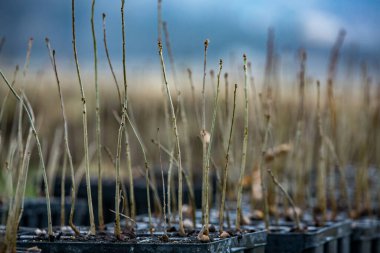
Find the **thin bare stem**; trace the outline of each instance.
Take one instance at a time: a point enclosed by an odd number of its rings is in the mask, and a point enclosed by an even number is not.
[[[192,102],[194,109],[196,117],[196,120],[198,128],[200,128],[201,121],[200,118],[198,104],[196,100],[195,93],[195,89],[193,80],[192,76],[192,72],[189,68],[187,69],[189,80],[189,81],[191,88]]]
[[[244,89],[245,97],[244,118],[244,134],[243,138],[242,157],[241,167],[240,171],[239,184],[237,199],[236,225],[236,229],[238,230],[240,229],[241,217],[242,213],[241,206],[242,199],[243,181],[244,176],[245,172],[246,162],[247,149],[248,141],[248,128],[249,120],[248,116],[249,116],[248,112],[249,108],[248,103],[248,94],[247,73],[247,58],[245,54],[243,55],[244,67]]]
[[[177,123],[174,106],[173,103],[171,95],[166,76],[166,72],[165,67],[162,50],[162,45],[160,41],[158,43],[159,53],[164,81],[167,93],[171,111],[172,122],[173,126],[173,131],[176,139],[176,143],[177,147],[176,147],[178,163],[179,164],[178,169],[178,202],[179,224],[179,234],[181,235],[185,235],[185,233],[183,225],[182,202],[182,194],[183,196],[182,187],[182,173],[181,152]]]
[[[294,149],[291,157],[291,161],[294,161],[293,166],[295,167],[296,191],[296,202],[304,208],[305,195],[305,191],[303,189],[305,188],[304,181],[304,165],[303,161],[305,160],[303,140],[304,133],[305,101],[305,85],[306,63],[307,56],[305,50],[301,49],[299,54],[300,60],[299,85],[299,102],[297,120],[297,125],[296,129]]]
[[[62,165],[61,178],[61,210],[60,217],[61,227],[65,226],[65,182],[67,167],[67,155],[64,155],[63,166]]]
[[[174,58],[171,48],[169,33],[166,22],[163,22],[163,30],[164,30],[166,46],[168,50],[169,61],[171,66],[174,83],[177,93],[177,98],[179,106],[178,110],[180,111],[183,129],[185,152],[185,166],[188,170],[188,172],[190,179],[190,183],[193,184],[192,161],[192,156],[190,140],[189,131],[189,126],[186,109],[183,97],[178,85],[178,83],[175,65]],[[195,217],[196,207],[195,201],[190,203],[192,207],[192,216]],[[191,189],[193,189],[193,185],[189,189],[189,195],[194,195],[194,192],[191,192]]]
[[[326,222],[326,207],[327,203],[326,196],[326,154],[324,142],[323,141],[320,143],[319,150],[318,173],[317,174],[317,206],[318,210],[322,215],[322,223]],[[320,84],[318,80],[317,82],[317,125],[320,138],[323,139],[324,133],[323,129],[321,113],[320,104]]]
[[[202,179],[202,224],[205,225],[206,205],[206,185],[209,183],[205,180],[207,180],[206,171],[207,162],[206,158],[207,148],[207,144],[204,138],[202,138],[202,155],[203,159],[202,164],[202,168],[203,174]],[[205,85],[206,74],[207,62],[207,49],[209,44],[209,40],[205,40],[204,45],[204,59],[203,74],[202,95],[202,121],[201,136],[205,135],[206,133],[206,106]]]
[[[124,10],[125,0],[121,0],[121,14],[122,32],[122,56],[123,74],[124,93],[124,100],[125,100],[124,104],[128,104],[126,102],[128,97],[127,94],[127,86],[126,67],[126,61],[125,36],[125,25],[124,14]]]
[[[106,18],[106,14],[104,12],[102,16],[103,24],[103,39],[105,51],[107,59],[114,81],[115,85],[118,95],[119,103],[121,108],[123,103],[122,100],[121,93],[119,85],[115,74],[111,60],[109,53],[107,42],[106,27],[106,21],[105,23]]]
[[[98,71],[97,48],[97,44],[95,31],[94,22],[95,0],[92,0],[91,17],[91,27],[93,43],[94,63],[94,70],[95,86],[96,106],[95,110],[96,114],[96,132],[97,154],[98,176],[98,215],[99,229],[102,230],[104,229],[104,224],[103,203],[102,179],[102,164],[101,153],[102,155],[101,148],[101,132],[100,109],[100,95],[98,81]]]
[[[190,182],[190,178],[185,169],[183,169],[183,175],[185,179],[187,186],[189,190],[189,196],[190,202],[195,202],[195,197],[193,193],[194,191],[193,186]],[[178,167],[178,160],[174,158],[173,152],[170,151],[165,147],[161,144],[152,139],[152,143],[160,147],[160,149],[166,153],[169,157],[171,161],[173,161]],[[194,215],[194,213],[192,213],[192,218],[193,224],[196,224],[196,218]]]
[[[55,51],[50,49],[51,47],[48,39],[46,37],[46,42],[51,62],[54,72],[56,80],[58,91],[59,96],[62,115],[64,128],[64,132],[65,152],[69,162],[70,170],[72,187],[71,188],[71,206],[69,220],[69,225],[78,236],[80,233],[76,227],[73,222],[74,213],[75,211],[76,195],[75,178],[75,175],[73,161],[70,149],[68,133],[68,126],[66,114],[65,110],[64,99],[60,83],[55,56]]]
[[[160,166],[162,181],[163,199],[163,220],[164,224],[163,231],[164,229],[164,234],[167,238],[167,230],[166,213],[166,199],[165,194],[166,196],[165,183],[165,179],[163,170],[161,152],[161,148],[159,132],[159,128],[157,128],[157,132],[158,150],[159,154]]]
[[[136,212],[135,201],[134,188],[133,175],[132,171],[131,158],[129,140],[129,136],[126,126],[124,129],[125,141],[126,150],[125,148],[127,163],[127,167],[129,179],[130,204],[131,218],[135,220]],[[124,96],[124,106],[127,110],[128,106],[128,89],[126,71],[126,51],[125,44],[126,46],[125,37],[125,31],[124,10],[125,0],[121,0],[121,12],[122,34],[122,56],[123,74]]]
[[[229,117],[229,86],[228,79],[228,75],[227,71],[224,75],[225,87],[225,116],[227,120]]]
[[[77,75],[81,93],[82,106],[83,114],[82,112],[83,134],[83,138],[85,157],[86,184],[87,193],[88,199],[89,214],[90,224],[90,231],[88,232],[92,235],[95,235],[96,231],[92,201],[91,189],[90,176],[89,161],[88,138],[87,112],[87,108],[85,95],[81,77],[79,64],[77,54],[76,44],[75,21],[75,0],[72,0],[72,40],[74,57],[76,68]]]
[[[225,162],[223,180],[222,190],[221,203],[219,211],[219,231],[220,235],[223,231],[224,217],[225,204],[226,194],[228,175],[229,155],[230,148],[231,144],[233,130],[235,119],[236,104],[236,100],[237,84],[235,84],[234,92],[233,105],[232,115],[228,141],[227,150],[225,158]]]
[[[337,64],[339,59],[340,50],[343,44],[345,38],[346,32],[345,30],[340,30],[337,38],[332,48],[330,55],[330,59],[328,68],[327,91],[327,99],[326,104],[329,110],[330,120],[330,124],[332,133],[333,141],[336,145],[337,137],[337,124],[336,105],[334,95],[334,84],[336,73]]]
[[[38,135],[36,129],[34,125],[34,122],[32,114],[29,109],[25,103],[22,103],[22,100],[18,93],[15,90],[8,81],[1,70],[0,69],[0,74],[8,87],[16,98],[23,106],[32,129],[33,134],[36,140],[37,147],[41,165],[43,170],[43,177],[46,197],[47,207],[48,229],[48,233],[49,237],[53,238],[52,222],[51,217],[50,201],[49,190],[45,165],[42,149]]]
[[[153,177],[148,177],[149,179],[148,183],[150,184],[153,192],[154,202],[154,204],[156,209],[155,211],[160,215],[162,214],[162,210],[160,198],[157,190],[157,186],[155,181],[153,175]],[[130,113],[126,113],[126,117],[131,126],[132,129],[135,135],[138,140],[141,147],[143,151],[143,154],[146,154],[146,150],[145,146],[142,141],[142,139],[137,129],[132,122],[133,122],[132,117],[128,114]],[[150,173],[154,174],[149,170],[151,170],[149,166],[145,169],[148,169],[148,176]],[[147,158],[146,160],[146,155],[144,155],[144,159],[146,163],[146,165],[148,165]],[[128,108],[131,109],[131,107]]]
[[[18,145],[19,161],[18,170],[21,170],[22,168],[23,152],[24,154],[23,139],[22,123],[23,115],[23,96],[21,96],[21,100],[19,105],[18,118],[18,128],[17,135]]]
[[[124,214],[128,216],[129,216],[129,209],[128,198],[126,189],[125,185],[123,181],[121,181],[121,187],[123,195],[123,204]],[[115,157],[113,157],[111,150],[106,146],[101,147],[103,148],[110,161],[111,161],[116,171],[116,161]],[[121,212],[120,215],[122,216]]]
[[[3,48],[6,41],[6,38],[4,37],[2,37],[0,41],[0,55],[1,53]]]
[[[29,69],[30,59],[31,55],[31,51],[33,44],[33,40],[34,40],[31,36],[28,41],[28,45],[27,52],[24,65],[23,70],[23,77],[25,78],[26,75]]]
[[[4,122],[2,121],[6,106],[7,102],[8,99],[11,92],[10,91],[9,89],[6,94],[2,103],[2,105],[0,111],[0,122]],[[19,71],[19,67],[20,66],[16,65],[15,70],[13,74],[13,80],[11,84],[13,86],[14,86],[16,81],[17,75]]]
[[[157,3],[157,25],[158,37],[158,41],[162,41],[162,0],[158,0]]]
[[[18,226],[22,214],[23,206],[23,202],[27,177],[28,170],[29,164],[30,152],[28,151],[23,158],[22,163],[20,174],[18,178],[17,183],[14,199],[14,202],[11,208],[10,216],[8,217],[6,229],[5,240],[5,252],[16,252],[16,242]],[[32,137],[32,127],[29,131],[28,140],[29,145]],[[29,150],[28,144],[25,150]]]
[[[215,126],[219,100],[220,86],[220,77],[222,69],[223,63],[221,59],[219,63],[219,68],[217,86],[216,94],[214,99],[213,114],[211,125],[210,139],[209,140],[207,152],[206,157],[206,169],[205,174],[206,178],[206,182],[209,182],[209,172],[210,166],[211,152],[213,140],[215,138],[214,133]],[[209,183],[206,184],[205,193],[206,198],[205,205],[205,215],[204,224],[205,228],[203,232],[204,234],[208,236],[209,232],[209,226],[208,228],[209,222]]]
[[[271,178],[273,182],[282,192],[285,196],[286,198],[289,202],[293,210],[293,212],[295,219],[296,225],[296,229],[299,231],[301,228],[300,224],[300,220],[297,210],[296,212],[296,207],[294,202],[292,198],[282,185],[280,183],[275,176],[272,171],[269,167],[267,167],[267,171],[271,177]]]
[[[152,214],[151,210],[150,197],[150,192],[149,188],[150,184],[149,167],[148,163],[144,146],[142,141],[140,137],[137,132],[136,128],[135,127],[132,123],[129,117],[127,112],[125,112],[125,115],[137,139],[140,145],[142,153],[144,158],[145,174],[146,181],[147,195],[147,204],[148,208],[149,224],[151,233],[153,233]]]
[[[114,233],[117,238],[120,238],[121,234],[120,217],[120,165],[121,147],[121,143],[123,135],[123,133],[125,125],[125,113],[123,113],[119,128],[118,134],[117,145],[116,157],[115,161],[116,175],[115,181],[116,179],[115,198],[115,226]]]
[[[334,160],[338,170],[338,172],[341,178],[342,190],[342,194],[346,202],[348,213],[350,217],[352,214],[352,208],[349,196],[349,190],[343,167],[337,154],[336,150],[332,141],[328,136],[324,136],[323,140],[327,146],[330,152],[333,156]]]

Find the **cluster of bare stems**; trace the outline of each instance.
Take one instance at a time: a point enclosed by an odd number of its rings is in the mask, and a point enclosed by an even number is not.
[[[120,111],[114,114],[119,124],[115,160],[110,150],[101,143],[100,91],[98,81],[98,57],[94,15],[96,0],[92,0],[91,13],[91,25],[94,59],[95,107],[95,123],[96,147],[93,152],[89,146],[87,102],[79,64],[76,42],[75,0],[72,0],[72,45],[77,77],[81,95],[84,161],[76,172],[72,156],[64,98],[56,58],[56,51],[52,49],[49,39],[45,41],[57,85],[62,117],[64,148],[62,176],[61,225],[65,226],[65,178],[67,163],[70,169],[71,185],[71,207],[68,223],[77,236],[80,232],[73,222],[75,211],[76,191],[80,178],[85,174],[90,226],[88,235],[96,235],[96,231],[90,184],[90,160],[96,150],[98,185],[98,218],[99,230],[105,230],[104,220],[102,182],[102,149],[106,150],[115,167],[115,211],[115,226],[114,233],[117,238],[122,239],[121,217],[126,217],[126,229],[132,230],[135,225],[136,211],[129,130],[133,132],[143,154],[145,179],[150,233],[153,234],[154,226],[150,196],[152,190],[154,199],[154,209],[163,215],[164,229],[163,241],[168,241],[167,229],[175,219],[175,208],[178,214],[179,235],[186,236],[183,214],[183,178],[188,188],[191,210],[192,226],[196,228],[193,164],[188,113],[184,97],[181,92],[170,41],[167,23],[162,21],[162,1],[158,0],[158,51],[162,74],[162,86],[165,123],[168,130],[168,148],[161,144],[158,127],[156,139],[151,141],[158,147],[163,195],[163,206],[160,200],[154,174],[151,170],[145,145],[136,125],[129,102],[126,69],[126,48],[124,6],[126,0],[121,0],[122,61],[123,71],[123,93],[120,88],[108,50],[106,30],[106,13],[102,15],[104,48],[119,100]],[[225,90],[224,107],[219,105],[223,60],[219,61],[216,84],[214,70],[209,70],[214,98],[212,106],[211,126],[207,127],[207,91],[206,87],[208,40],[204,41],[203,75],[200,107],[197,99],[191,70],[187,69],[191,91],[191,100],[202,145],[202,228],[198,235],[199,241],[210,242],[210,213],[211,195],[210,169],[215,167],[221,193],[219,201],[219,233],[222,238],[229,237],[225,229],[225,213],[229,228],[231,226],[227,207],[230,166],[235,166],[233,147],[234,142],[241,144],[241,159],[237,184],[235,229],[239,231],[245,222],[243,208],[244,182],[248,173],[259,175],[262,196],[263,218],[268,230],[271,213],[275,213],[275,186],[284,195],[286,202],[285,206],[289,205],[296,229],[302,232],[301,215],[298,207],[305,208],[307,197],[304,190],[309,158],[308,154],[306,101],[308,94],[306,75],[307,53],[300,49],[300,68],[298,78],[298,100],[295,133],[289,142],[275,145],[273,131],[277,119],[276,106],[280,99],[279,90],[275,90],[276,63],[274,39],[274,29],[268,31],[267,52],[263,90],[257,95],[251,64],[243,54],[244,92],[242,142],[234,140],[238,85],[234,85],[232,105],[229,96],[228,73],[224,74]],[[334,88],[338,60],[346,32],[341,30],[332,50],[326,84],[326,107],[321,107],[321,83],[317,81],[316,111],[314,123],[315,138],[314,155],[317,164],[315,218],[321,225],[327,221],[329,200],[333,219],[337,214],[333,185],[328,180],[337,168],[340,178],[340,192],[346,203],[349,216],[354,217],[346,179],[338,131],[339,123]],[[11,144],[6,165],[7,170],[10,209],[7,219],[5,243],[0,249],[9,252],[15,251],[17,231],[22,214],[30,157],[35,144],[41,164],[47,206],[48,234],[50,239],[54,238],[51,216],[48,178],[45,165],[43,152],[33,111],[22,84],[18,90],[15,85],[19,66],[14,71],[13,82],[9,81],[0,69],[0,75],[9,89],[2,104],[0,122],[3,118],[8,97],[13,94],[19,106],[17,117],[17,141]],[[371,210],[371,197],[367,182],[368,178],[369,154],[362,156],[362,166],[357,172],[357,177],[362,179],[356,181],[356,205],[363,197],[364,209]],[[367,128],[371,129],[370,121],[379,122],[378,115],[371,119],[370,108],[370,82],[365,63],[362,67],[364,116]],[[291,192],[278,180],[283,173],[275,170],[277,158],[288,155],[286,165],[294,184],[290,188]],[[164,55],[163,38],[169,59],[177,99],[176,108],[168,81]],[[224,158],[224,166],[219,172],[212,154],[218,137],[221,141]],[[123,148],[129,182],[129,197],[121,176]],[[10,169],[17,152],[17,186],[13,192],[13,175]],[[25,146],[23,142],[23,114],[28,118],[29,130]],[[28,69],[33,39],[30,39],[23,74],[24,80]],[[161,154],[162,150],[169,158],[168,170],[164,169]],[[363,143],[371,145],[369,133]],[[224,126],[223,117],[229,121],[229,128]],[[250,131],[251,116],[256,125]],[[178,182],[174,183],[176,165]],[[183,128],[180,137],[179,119]],[[0,42],[0,52],[4,42],[3,38]],[[375,109],[380,112],[380,101]],[[255,204],[254,195],[250,201]],[[178,193],[173,192],[177,185]]]

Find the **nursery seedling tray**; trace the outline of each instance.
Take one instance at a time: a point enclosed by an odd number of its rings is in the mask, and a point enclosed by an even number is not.
[[[180,252],[182,253],[205,252],[215,253],[220,252],[231,252],[260,253],[264,252],[266,237],[266,232],[262,230],[255,232],[250,232],[224,239],[218,238],[217,233],[211,235],[212,240],[206,244],[198,241],[196,233],[185,237],[181,237],[176,233],[169,233],[169,242],[164,242],[160,239],[163,234],[161,232],[157,232],[152,235],[144,233],[137,233],[135,238],[126,238],[122,240],[116,240],[111,230],[106,233],[100,234],[96,236],[85,236],[84,232],[82,236],[76,237],[70,234],[63,234],[53,242],[49,242],[45,236],[37,236],[32,233],[26,231],[20,232],[17,242],[17,248],[24,248],[38,247],[42,252],[51,253],[65,252],[70,253],[85,253],[89,252],[110,253],[115,252],[128,253],[145,252],[149,253]]]
[[[380,253],[380,221],[373,219],[364,219],[366,220],[361,220],[353,222],[352,226],[351,245],[351,252],[364,253]]]
[[[230,238],[232,245],[231,252],[246,253],[264,253],[267,241],[267,234],[265,230],[258,230],[257,228],[251,227],[244,227],[242,231],[243,231],[243,233],[235,235]]]
[[[268,253],[343,253],[350,252],[351,221],[347,220],[346,221],[334,222],[329,222],[323,227],[315,227],[309,226],[305,232],[291,232],[291,226],[284,225],[271,227],[269,234],[268,232],[266,251]]]

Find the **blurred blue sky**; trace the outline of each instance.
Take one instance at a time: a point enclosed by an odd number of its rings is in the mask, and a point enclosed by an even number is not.
[[[252,61],[255,68],[260,69],[264,64],[266,39],[268,27],[274,27],[276,36],[276,48],[283,62],[294,60],[298,48],[303,47],[309,52],[309,65],[312,73],[325,72],[329,51],[340,29],[344,28],[347,32],[344,50],[356,47],[356,56],[376,63],[380,56],[380,0],[319,0],[289,0],[285,1],[275,0],[241,0],[237,1],[225,0],[188,0],[184,1],[172,0],[163,0],[163,18],[168,24],[173,50],[179,70],[189,66],[200,65],[202,61],[204,39],[209,38],[211,42],[209,51],[210,61],[217,64],[219,57],[231,62],[234,57],[239,60],[244,51]],[[49,64],[44,42],[45,36],[49,37],[62,65],[72,68],[71,25],[71,0],[0,0],[0,35],[7,39],[0,57],[0,64],[11,66],[23,63],[28,37],[34,37],[35,41],[32,55],[35,66],[43,66]],[[157,0],[126,0],[126,29],[128,65],[132,68],[140,68],[147,64],[158,65],[157,46]],[[96,28],[100,61],[106,61],[102,39],[101,13],[106,13],[109,47],[114,64],[118,68],[121,58],[120,0],[96,0]],[[92,45],[90,23],[91,0],[77,0],[76,5],[78,48],[81,65],[92,67]]]

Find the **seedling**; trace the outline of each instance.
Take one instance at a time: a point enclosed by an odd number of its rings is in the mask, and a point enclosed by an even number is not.
[[[169,61],[172,69],[173,78],[175,86],[177,93],[177,99],[179,107],[180,114],[182,122],[185,148],[185,162],[186,160],[185,166],[188,170],[189,177],[191,185],[189,189],[189,195],[194,195],[194,192],[191,191],[193,182],[193,171],[192,173],[193,168],[191,147],[190,143],[189,126],[186,109],[184,101],[183,96],[180,89],[178,85],[177,76],[175,67],[174,58],[171,48],[168,29],[167,27],[167,23],[163,21],[163,29],[165,37],[166,46],[168,50]],[[190,203],[192,208],[192,216],[195,217],[195,213],[196,209],[195,200]]]
[[[83,132],[83,141],[85,157],[86,184],[89,211],[90,223],[90,227],[89,234],[95,235],[96,231],[94,217],[91,192],[90,177],[89,158],[88,141],[87,110],[86,99],[83,86],[82,81],[78,59],[77,52],[76,44],[75,21],[75,0],[72,0],[72,27],[73,49],[74,57],[76,68],[77,75],[81,93],[82,107],[83,112],[82,116]]]
[[[207,162],[207,143],[206,120],[206,104],[205,83],[206,76],[207,60],[207,51],[209,43],[209,40],[205,40],[204,45],[204,54],[203,75],[202,96],[202,126],[201,130],[202,150],[202,158],[203,156],[202,168],[203,174],[202,179],[202,224],[205,224],[206,208],[206,199],[208,199],[206,195],[205,196],[206,192],[205,190],[209,182],[207,180],[206,170]]]
[[[222,190],[221,203],[219,211],[219,233],[221,234],[223,233],[224,215],[225,205],[226,193],[228,176],[228,172],[229,158],[230,154],[229,154],[231,143],[234,124],[235,120],[236,102],[236,98],[237,84],[235,84],[234,93],[233,105],[231,123],[229,134],[227,149],[225,160],[225,162],[223,180]]]
[[[199,237],[202,237],[202,235],[208,236],[209,234],[209,170],[210,168],[211,150],[214,137],[214,132],[219,101],[220,81],[220,77],[222,69],[223,63],[221,59],[219,63],[219,68],[217,85],[217,89],[214,101],[213,115],[212,119],[210,136],[208,141],[204,140],[203,139],[204,143],[208,143],[208,147],[206,157],[206,169],[205,174],[206,178],[206,188],[201,190],[206,192],[203,194],[206,196],[205,205],[205,216],[203,225],[204,227],[204,231],[199,232]]]
[[[75,175],[73,161],[70,149],[69,143],[68,130],[68,126],[66,114],[63,95],[58,74],[57,66],[55,56],[55,51],[51,49],[50,43],[48,38],[46,38],[46,42],[51,62],[54,72],[58,89],[59,99],[60,97],[60,103],[63,121],[64,131],[65,153],[69,163],[71,176],[72,185],[71,192],[71,206],[69,220],[69,225],[78,236],[79,231],[73,223],[73,218],[75,210],[76,193],[75,180]],[[64,188],[64,180],[62,183],[63,190]],[[65,177],[63,172],[62,181]]]
[[[94,73],[95,83],[96,105],[95,111],[96,113],[96,132],[97,154],[98,176],[98,213],[99,229],[102,230],[104,229],[103,201],[102,180],[102,176],[101,143],[101,138],[100,105],[100,98],[98,82],[98,73],[97,44],[94,23],[95,0],[92,0],[91,17],[91,27],[93,43],[94,63]]]
[[[243,184],[243,180],[245,171],[246,163],[247,148],[248,142],[248,130],[249,120],[248,115],[249,117],[248,94],[247,73],[247,58],[245,54],[243,55],[244,67],[244,92],[245,96],[244,113],[244,135],[243,139],[242,156],[241,168],[240,170],[239,185],[237,199],[236,223],[236,229],[239,230],[240,228],[242,211],[241,206],[242,198]]]
[[[178,202],[179,224],[179,231],[180,235],[185,235],[185,233],[183,225],[182,202],[182,172],[181,153],[177,123],[174,107],[171,95],[166,76],[166,72],[165,67],[162,51],[162,45],[160,41],[158,43],[159,53],[164,81],[170,106],[171,111],[171,115],[173,127],[174,134],[176,139],[176,151],[177,151],[176,155],[178,162]]]
[[[136,214],[136,208],[135,201],[134,186],[132,169],[131,158],[130,148],[129,141],[129,134],[127,130],[127,128],[124,129],[125,143],[125,148],[127,164],[127,167],[129,179],[130,206],[131,218],[135,220]],[[121,28],[122,34],[122,56],[123,74],[124,96],[124,107],[128,109],[128,89],[126,73],[126,65],[125,32],[124,10],[125,0],[121,0],[121,22],[122,30]],[[126,109],[122,109],[123,112]]]

